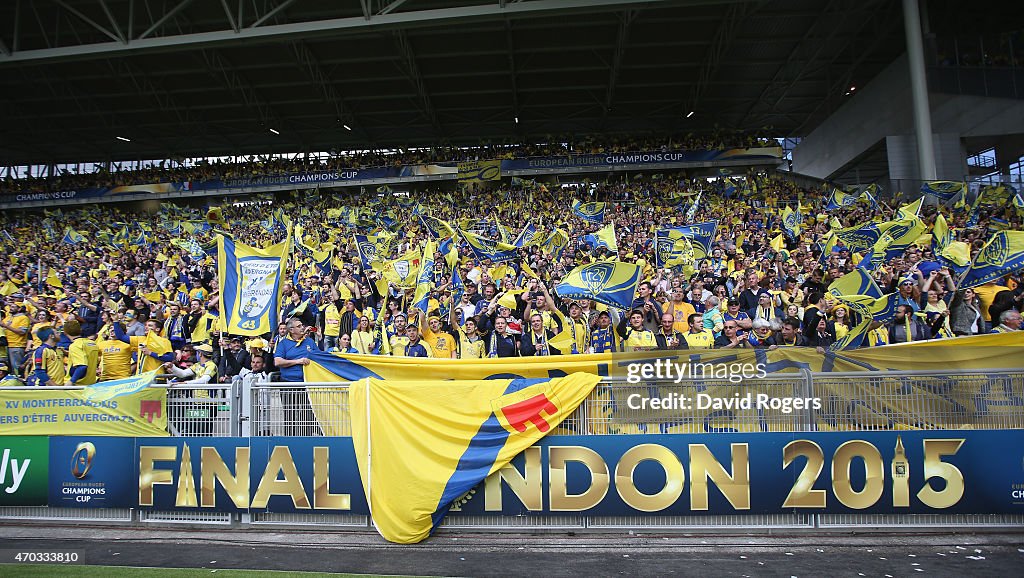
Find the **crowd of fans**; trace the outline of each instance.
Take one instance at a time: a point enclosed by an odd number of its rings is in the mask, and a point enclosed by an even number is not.
[[[445,146],[363,151],[343,151],[334,153],[328,158],[307,158],[303,156],[294,159],[257,157],[239,161],[218,161],[202,160],[186,163],[167,161],[137,169],[118,170],[117,166],[94,165],[95,171],[81,173],[64,170],[53,176],[39,175],[17,178],[9,176],[0,181],[0,193],[20,193],[107,188],[130,185],[172,182],[197,182],[289,173],[316,172],[356,168],[446,163],[474,160],[500,159],[614,152],[704,150],[773,145],[775,140],[740,133],[724,134],[706,136],[682,135],[655,137],[547,137],[546,144],[506,143],[486,143],[475,146]]]
[[[276,370],[284,381],[301,381],[308,347],[343,353],[468,358],[574,354],[643,349],[816,347],[823,350],[850,331],[850,310],[827,293],[828,285],[854,268],[860,256],[841,246],[822,258],[822,244],[830,228],[893,218],[896,206],[862,203],[825,215],[821,189],[803,189],[779,174],[749,174],[737,191],[723,191],[723,181],[670,176],[570,189],[525,182],[490,189],[418,191],[409,197],[353,191],[299,191],[253,202],[220,205],[225,223],[236,242],[262,247],[281,241],[286,233],[274,223],[276,214],[296,228],[302,246],[334,255],[329,273],[321,275],[307,249],[296,250],[289,261],[277,332],[252,339],[221,332],[218,277],[213,257],[195,253],[194,245],[208,245],[215,231],[180,233],[180,222],[206,222],[207,210],[164,204],[158,213],[129,213],[109,204],[58,213],[13,213],[0,217],[0,238],[8,261],[0,274],[0,288],[7,299],[0,325],[5,363],[0,376],[39,385],[88,384],[157,369],[192,383],[229,382],[234,379],[263,379]],[[896,319],[871,329],[864,347],[1019,329],[1023,286],[1016,274],[976,288],[958,289],[955,276],[937,262],[929,244],[888,260],[872,274],[884,292],[900,292]],[[517,260],[496,265],[476,258],[469,248],[456,243],[457,255],[434,254],[433,286],[426,311],[412,306],[414,290],[384,281],[376,269],[364,270],[352,235],[391,231],[390,259],[421,246],[428,236],[414,210],[496,239],[506,230],[513,238],[527,223],[536,226],[541,240],[557,228],[568,233],[568,243],[559,254],[537,243],[523,247]],[[630,310],[619,311],[591,301],[559,299],[555,287],[574,267],[608,257],[581,240],[602,227],[579,218],[570,209],[575,199],[584,201],[629,198],[629,202],[610,202],[603,223],[614,222],[620,261],[642,265],[645,279]],[[687,267],[655,268],[653,241],[656,229],[717,219],[717,234],[708,256]],[[1021,230],[1019,213],[1009,206],[987,208],[969,225],[965,213],[942,208],[951,229],[977,253],[995,224]],[[781,231],[781,208],[786,201],[805,210],[803,231],[779,250],[770,243]],[[384,215],[373,224],[339,219],[339,209]],[[110,242],[122,226],[137,242]],[[937,209],[925,206],[920,216],[931,227]],[[84,235],[76,244],[61,233],[66,226]],[[696,211],[690,213],[695,191],[702,191]]]

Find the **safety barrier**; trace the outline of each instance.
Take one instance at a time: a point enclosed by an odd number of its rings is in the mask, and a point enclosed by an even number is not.
[[[838,429],[849,431],[882,431],[898,429],[1024,429],[1024,369],[996,369],[950,372],[926,371],[834,373],[812,373],[805,370],[794,373],[772,374],[758,380],[735,382],[714,378],[657,383],[630,383],[621,378],[606,378],[567,420],[550,435],[597,435],[623,433],[707,433],[707,412],[630,408],[630,396],[694,399],[711,391],[716,398],[731,398],[755,391],[771,398],[800,398],[821,400],[821,408],[740,412],[730,416],[728,428],[743,431],[799,432]],[[351,435],[347,383],[274,383],[257,384],[243,394],[242,435],[261,436],[300,435],[306,436]]]
[[[729,431],[804,432],[835,429],[869,431],[920,429],[1024,429],[1024,369],[994,369],[949,372],[931,371],[835,373],[812,373],[806,370],[733,383],[725,379],[684,380],[679,383],[631,383],[621,378],[605,378],[570,418],[550,435],[613,435],[619,433],[706,433],[708,424],[702,415],[629,407],[629,395],[649,397],[694,397],[705,392],[723,399],[756,391],[772,397],[819,398],[823,403],[819,410],[737,412],[730,416]],[[245,387],[238,380],[231,384],[213,384],[200,388],[171,385],[168,392],[168,428],[173,436],[314,436],[351,434],[347,383],[266,383]],[[774,514],[662,516],[588,516],[583,514],[504,516],[492,515],[448,516],[440,526],[444,529],[494,531],[539,530],[735,532],[891,530],[937,531],[1024,528],[1024,515],[936,514],[816,514],[795,512]],[[237,514],[210,512],[1,507],[0,519],[66,523],[238,525],[249,527],[310,527],[338,530],[367,530],[373,525],[367,516],[305,513],[267,513]]]

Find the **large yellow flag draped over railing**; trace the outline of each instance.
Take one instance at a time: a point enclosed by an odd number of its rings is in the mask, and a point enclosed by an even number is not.
[[[464,381],[389,382],[366,378],[350,385],[349,403],[353,442],[365,493],[375,525],[382,536],[391,542],[414,543],[424,540],[441,521],[449,505],[555,428],[589,395],[601,378],[592,374],[578,373],[559,378]]]

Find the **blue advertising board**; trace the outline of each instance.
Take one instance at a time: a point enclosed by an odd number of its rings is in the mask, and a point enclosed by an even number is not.
[[[782,147],[765,147],[761,148],[741,148],[721,150],[646,151],[587,154],[574,154],[545,157],[533,157],[502,160],[500,166],[502,174],[524,171],[532,172],[555,169],[590,168],[633,166],[693,163],[706,163],[737,160],[756,162],[767,162],[778,161],[782,156]]]
[[[762,514],[795,512],[888,514],[899,513],[1024,514],[1024,447],[1019,430],[920,430],[916,431],[680,434],[581,436],[548,436],[452,506],[452,515],[554,515],[570,512],[600,516]],[[350,437],[288,438],[50,438],[50,506],[118,507],[247,512],[303,512],[369,514]],[[104,488],[102,495],[65,491],[87,483]],[[84,443],[93,443],[94,453],[82,450]],[[77,496],[93,496],[79,503]]]
[[[132,466],[135,453],[135,438],[123,438],[99,436],[82,437],[73,436],[69,437],[51,437],[49,444],[49,507],[91,508],[122,508],[135,506],[136,475],[126,475],[126,470],[135,471]]]

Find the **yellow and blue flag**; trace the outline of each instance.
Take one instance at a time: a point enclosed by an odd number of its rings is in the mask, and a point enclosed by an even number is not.
[[[218,275],[221,285],[219,300],[220,315],[225,331],[233,335],[256,336],[276,331],[285,266],[290,252],[290,235],[282,242],[263,250],[239,243],[228,237],[217,235]]]
[[[1017,213],[1020,214],[1024,213],[1024,196],[1022,196],[1020,192],[1013,195],[1011,202]]]
[[[495,263],[518,259],[517,248],[516,246],[485,238],[481,235],[460,229],[459,232],[479,260],[488,259]]]
[[[573,299],[592,299],[604,304],[622,309],[628,309],[632,303],[641,280],[642,268],[636,264],[612,261],[583,265],[573,270],[556,286],[555,291],[559,297]]]
[[[707,258],[711,253],[711,246],[714,241],[717,232],[718,220],[714,220],[700,223],[678,227],[672,227],[665,230],[680,234],[690,239],[694,252],[694,257],[698,259]]]
[[[932,235],[932,246],[937,262],[953,271],[957,276],[962,275],[967,269],[970,264],[970,246],[965,242],[955,240],[953,235],[944,216],[940,212],[936,217]]]
[[[1000,231],[993,234],[988,242],[984,245],[958,286],[962,289],[979,286],[991,281],[997,280],[1008,274],[1024,269],[1024,231]]]
[[[529,221],[513,242],[513,245],[520,248],[532,245],[539,241],[539,230]]]
[[[131,245],[140,247],[144,247],[148,245],[148,240],[145,231],[140,229],[138,235],[132,240]]]
[[[921,188],[921,192],[925,195],[931,195],[937,197],[941,202],[945,203],[951,201],[954,197],[967,192],[967,186],[965,182],[953,181],[934,181],[924,183]]]
[[[897,210],[896,219],[894,220],[909,220],[918,217],[924,198],[923,196],[914,201],[902,206]]]
[[[837,187],[834,187],[827,200],[824,209],[826,211],[831,211],[840,209],[854,204],[857,199],[857,195],[848,192]]]
[[[385,539],[398,543],[416,543],[426,538],[440,523],[452,503],[554,429],[578,407],[601,379],[593,374],[577,373],[557,378],[484,380],[476,381],[399,382],[367,379],[351,383],[348,394],[353,443],[365,494],[377,530]]]
[[[847,335],[833,343],[829,349],[833,351],[858,348],[868,333],[873,322],[883,323],[894,317],[899,297],[899,293],[890,293],[877,298],[865,295],[850,295],[836,296],[837,300],[847,306],[851,327]]]
[[[798,239],[801,231],[800,223],[801,219],[800,213],[793,210],[787,205],[783,210],[782,219],[783,229],[788,237],[793,240]]]
[[[836,296],[865,295],[876,299],[882,297],[882,292],[870,275],[867,274],[863,269],[855,268],[854,270],[844,275],[829,285],[828,289],[829,293]]]
[[[381,234],[373,235],[368,235],[354,234],[354,241],[364,270],[370,270],[374,262],[383,261],[388,255],[390,251],[391,236]]]
[[[212,207],[207,210],[206,217],[207,223],[211,225],[221,225],[226,227],[230,227],[223,217],[222,207]]]
[[[881,237],[882,231],[877,223],[865,223],[867,224],[846,228],[835,231],[835,240],[840,241],[852,251],[860,251],[872,249]]]
[[[382,262],[374,262],[371,267],[380,273],[383,279],[401,288],[411,288],[415,287],[418,275],[420,271],[421,257],[418,248],[414,248],[396,259]]]
[[[618,251],[616,238],[614,230],[614,222],[609,224],[593,234],[583,235],[582,241],[591,246],[592,250],[604,249],[612,253],[616,253]]]
[[[435,239],[439,239],[449,237],[454,234],[454,230],[448,222],[439,218],[424,214],[419,214],[418,216],[421,224],[431,237]]]
[[[566,232],[560,229],[555,229],[541,244],[542,249],[546,252],[554,256],[555,260],[560,260],[563,251],[568,243],[568,236]]]
[[[689,238],[680,233],[669,230],[657,230],[655,234],[655,266],[659,268],[692,265],[695,260],[693,247]]]
[[[423,250],[423,258],[417,279],[413,301],[413,306],[419,309],[424,315],[428,313],[429,306],[430,293],[433,287],[434,254],[436,250],[436,243],[432,241],[427,241]]]
[[[687,211],[685,217],[687,222],[692,222],[696,217],[699,206],[703,192],[704,191],[700,191],[697,195],[693,202]]]
[[[878,207],[877,196],[879,189],[877,184],[872,183],[863,188],[862,192],[858,196],[858,200],[863,200],[867,201],[872,209],[877,209]]]
[[[66,244],[72,245],[76,245],[85,241],[84,236],[73,228],[69,227],[65,232],[62,242]]]
[[[584,203],[577,200],[573,204],[572,211],[579,217],[585,221],[593,223],[600,224],[604,221],[604,216],[606,209],[607,203],[603,202],[590,202]]]
[[[883,233],[873,248],[876,253],[880,254],[883,261],[902,255],[908,247],[914,243],[927,229],[925,223],[915,215],[905,219],[899,219],[881,224],[879,228]]]

